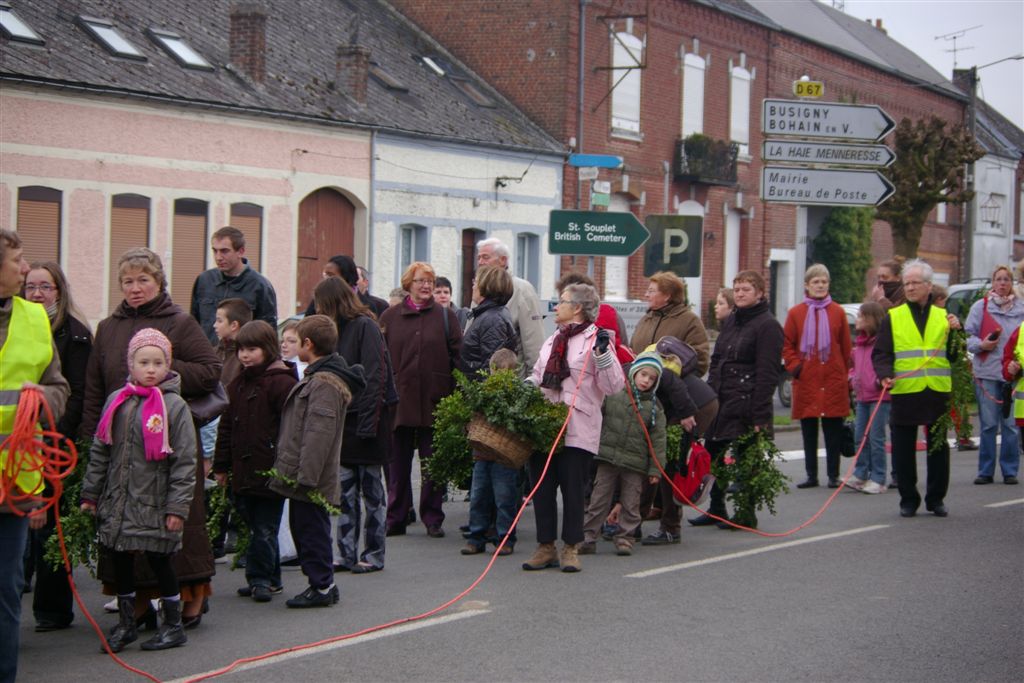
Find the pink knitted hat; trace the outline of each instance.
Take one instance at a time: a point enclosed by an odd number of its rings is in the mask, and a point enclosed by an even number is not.
[[[162,333],[158,330],[153,328],[144,328],[135,333],[129,343],[127,351],[127,360],[130,366],[134,355],[138,349],[147,346],[154,346],[161,349],[168,363],[171,363],[172,353],[172,346],[170,340]]]

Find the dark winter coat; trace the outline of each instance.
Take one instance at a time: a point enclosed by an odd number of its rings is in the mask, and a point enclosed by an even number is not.
[[[294,365],[276,359],[268,365],[244,369],[226,388],[230,403],[219,422],[213,468],[216,473],[231,473],[232,490],[237,494],[267,497],[277,497],[269,488],[269,478],[261,473],[274,467],[277,451],[277,442],[282,410],[286,399],[297,381]]]
[[[518,340],[509,310],[506,306],[485,299],[471,310],[469,326],[464,333],[458,367],[467,377],[478,379],[477,373],[482,370],[488,371],[491,356],[500,349],[505,348],[514,352],[518,351]]]
[[[85,391],[87,367],[93,344],[93,336],[91,330],[83,323],[68,314],[59,329],[53,331],[53,340],[60,359],[61,372],[67,380],[71,390],[63,417],[59,420],[57,430],[66,437],[73,440],[77,439],[79,426],[82,419]]]
[[[110,316],[99,323],[93,349],[87,368],[85,396],[80,435],[90,439],[95,432],[106,397],[113,391],[124,385],[129,375],[126,356],[129,341],[138,330],[149,327],[157,329],[167,336],[172,345],[172,370],[181,377],[181,395],[185,400],[207,394],[215,389],[221,373],[221,364],[214,349],[204,335],[197,322],[171,301],[168,293],[164,292],[136,309],[122,302]]]
[[[698,353],[698,375],[703,376],[708,369],[710,344],[706,329],[698,316],[684,303],[670,304],[658,310],[649,309],[638,323],[633,333],[630,346],[634,353],[638,354],[642,352],[650,345],[655,343],[664,336],[673,336],[693,347]]]
[[[210,345],[216,345],[218,340],[213,328],[217,306],[221,301],[231,298],[239,298],[245,301],[253,311],[253,320],[266,320],[275,330],[277,326],[277,310],[276,293],[271,283],[262,275],[247,265],[237,277],[227,277],[216,267],[200,273],[193,286],[191,298],[190,314],[200,325]]]
[[[823,361],[817,357],[805,358],[799,349],[809,306],[801,302],[789,310],[784,328],[783,363],[793,378],[792,418],[796,420],[807,418],[834,417],[848,417],[850,410],[848,377],[852,362],[852,342],[845,312],[840,305],[833,303],[825,307],[831,342],[830,355]]]
[[[187,519],[195,489],[197,466],[196,434],[189,409],[178,393],[181,380],[172,372],[159,387],[163,392],[167,415],[168,440],[173,452],[163,460],[148,461],[145,456],[141,423],[142,397],[131,396],[119,406],[111,423],[112,445],[93,440],[80,498],[95,504],[99,541],[104,547],[118,551],[149,551],[159,553],[172,553],[181,548],[183,531],[169,532],[164,521],[168,514]],[[103,408],[110,404],[121,389],[111,393]]]
[[[381,317],[381,324],[394,367],[399,399],[394,427],[432,427],[433,413],[438,402],[454,390],[453,370],[459,360],[462,341],[462,335],[455,313],[449,308],[441,308],[431,299],[419,309],[412,308],[407,300],[388,309]],[[443,317],[448,316],[447,336]]]
[[[626,388],[605,398],[602,409],[601,442],[595,459],[620,468],[648,476],[660,476],[655,460],[651,457],[647,439],[630,396],[633,387],[627,384]],[[640,418],[644,420],[657,458],[664,467],[665,459],[667,425],[664,410],[652,391],[640,393],[637,404]],[[651,426],[652,403],[654,407],[654,424]]]
[[[332,505],[340,505],[340,456],[346,412],[352,399],[352,392],[363,388],[362,368],[350,366],[336,353],[309,364],[303,379],[293,387],[286,400],[282,414],[275,467],[282,476],[296,482],[294,486],[276,477],[269,484],[271,490],[290,499],[310,502],[309,491],[317,491]]]
[[[740,437],[754,426],[766,426],[770,429],[773,422],[773,398],[780,374],[783,330],[770,312],[767,303],[763,300],[748,308],[737,308],[724,322],[712,356],[708,383],[718,396],[719,402],[718,414],[707,435],[711,440],[730,440]]]
[[[399,400],[390,356],[378,323],[369,316],[358,316],[354,319],[336,321],[339,331],[337,352],[350,366],[362,366],[365,385],[359,392],[353,391],[354,397],[348,407],[342,444],[341,461],[345,466],[385,464],[390,457],[393,407]]]

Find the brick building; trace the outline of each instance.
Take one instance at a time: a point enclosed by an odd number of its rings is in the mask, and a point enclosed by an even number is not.
[[[779,316],[802,295],[802,273],[809,260],[808,248],[829,208],[764,203],[759,199],[761,163],[761,101],[767,97],[792,99],[792,82],[804,76],[826,82],[826,100],[878,104],[897,120],[934,113],[955,124],[964,121],[965,97],[940,75],[886,35],[881,26],[856,20],[815,1],[784,3],[735,0],[523,0],[513,3],[490,0],[391,0],[393,4],[480,74],[562,143],[579,152],[623,156],[621,169],[601,169],[599,179],[612,182],[611,210],[630,210],[642,219],[654,214],[702,215],[704,227],[702,277],[688,280],[691,301],[705,316],[717,290],[740,269],[756,269],[770,278],[773,307]],[[627,259],[561,257],[560,270],[590,268],[607,299],[641,298],[646,285],[641,254]],[[962,256],[959,210],[938,211],[926,228],[919,254],[934,263],[940,279],[959,280]],[[577,169],[566,167],[563,189],[564,206],[589,209],[589,183],[578,181]],[[892,256],[888,225],[878,222],[873,247],[876,261]],[[681,141],[703,133],[703,159]],[[735,163],[722,153],[731,142],[736,145]],[[680,146],[691,153],[680,163]]]

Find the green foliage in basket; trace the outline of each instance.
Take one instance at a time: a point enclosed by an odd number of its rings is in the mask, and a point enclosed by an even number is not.
[[[455,374],[457,389],[439,403],[435,411],[433,454],[426,464],[431,480],[440,485],[450,482],[457,484],[467,479],[472,469],[471,451],[466,435],[466,428],[474,413],[481,413],[490,424],[507,429],[525,439],[538,451],[548,451],[565,421],[568,409],[566,405],[549,402],[538,388],[521,380],[514,370],[502,370],[486,376],[479,381],[470,380],[457,370]]]
[[[78,451],[78,459],[74,472],[62,481],[63,489],[59,505],[61,525],[69,560],[72,568],[84,565],[94,577],[97,564],[98,552],[95,517],[80,510],[80,498],[82,482],[88,463],[88,455],[92,441],[83,440],[76,443]],[[55,570],[63,564],[63,556],[59,543],[58,534],[54,531],[46,540],[44,547],[44,558]]]

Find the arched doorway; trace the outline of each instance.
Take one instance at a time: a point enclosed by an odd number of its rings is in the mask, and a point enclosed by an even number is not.
[[[353,255],[354,243],[354,224],[355,206],[339,192],[329,188],[321,188],[306,196],[299,205],[299,212],[296,302],[295,310],[300,311],[305,309],[312,297],[313,291],[321,279],[322,268],[327,259],[338,254]]]

